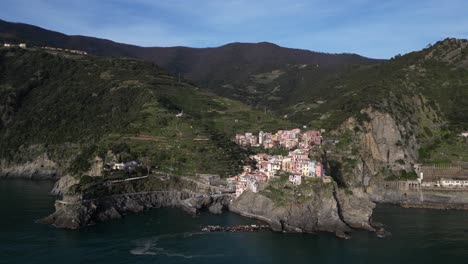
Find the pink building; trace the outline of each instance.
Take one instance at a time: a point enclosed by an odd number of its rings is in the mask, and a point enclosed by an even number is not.
[[[257,182],[263,183],[261,182],[267,182],[268,178],[266,174],[259,172],[260,173],[256,173],[255,177]]]
[[[317,162],[315,166],[315,171],[316,177],[322,177],[323,175],[323,166],[321,162]]]

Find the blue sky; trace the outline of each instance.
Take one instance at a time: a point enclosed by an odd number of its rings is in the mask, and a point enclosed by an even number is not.
[[[5,20],[32,24],[68,34],[78,34],[110,39],[120,42],[145,46],[176,46],[207,47],[219,46],[231,42],[252,42],[269,41],[283,46],[332,53],[350,52],[376,58],[386,58],[424,48],[428,44],[449,37],[468,38],[468,1],[462,0],[343,0],[339,1],[313,0],[188,0],[84,0],[77,1],[67,0],[1,0],[0,9],[0,18]]]

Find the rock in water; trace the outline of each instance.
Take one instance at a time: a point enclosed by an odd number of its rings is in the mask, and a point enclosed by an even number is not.
[[[266,222],[270,224],[273,230],[277,231],[314,233],[320,231],[332,232],[343,238],[347,237],[346,232],[356,229],[362,229],[371,231],[375,231],[370,224],[370,219],[375,205],[366,197],[362,193],[362,197],[355,195],[346,194],[340,190],[334,191],[336,188],[321,188],[316,190],[313,195],[302,201],[296,201],[277,203],[261,193],[254,193],[246,191],[230,205],[230,210],[245,216],[255,218]]]
[[[340,230],[337,230],[335,233],[335,235],[337,238],[346,239],[346,240],[351,238],[352,237],[348,235],[344,232]]]
[[[223,205],[219,203],[216,203],[214,204],[209,207],[208,208],[209,212],[213,214],[221,214],[223,211]]]
[[[55,206],[56,212],[45,218],[41,222],[63,228],[75,229],[112,219],[117,219],[128,213],[135,213],[152,208],[169,207],[174,207],[181,208],[192,214],[197,214],[199,209],[213,207],[210,211],[217,213],[226,207],[231,198],[230,195],[203,196],[198,193],[187,192],[183,191],[157,191],[132,194],[126,194],[102,197],[97,199],[89,200],[82,200],[80,196],[64,195],[62,200],[56,201]]]
[[[376,236],[379,238],[386,238],[392,235],[391,234],[390,232],[385,230],[384,228],[380,228],[377,232],[376,230]]]

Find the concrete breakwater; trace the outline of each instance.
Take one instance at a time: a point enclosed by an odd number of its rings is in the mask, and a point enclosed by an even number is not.
[[[271,230],[271,227],[268,225],[256,225],[252,224],[254,225],[245,225],[229,226],[209,225],[202,228],[203,233],[204,232],[249,232],[262,231]]]

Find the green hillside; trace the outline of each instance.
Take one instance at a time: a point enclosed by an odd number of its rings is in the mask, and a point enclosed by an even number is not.
[[[366,66],[360,65],[345,65],[330,67],[324,67],[319,64],[286,65],[273,71],[257,74],[252,74],[248,82],[240,84],[226,84],[232,91],[235,98],[247,101],[254,105],[268,108],[279,113],[288,115],[291,119],[301,123],[318,123],[330,128],[334,128],[347,118],[358,113],[362,109],[370,105],[389,112],[403,110],[402,98],[421,95],[427,98],[429,104],[436,110],[441,110],[442,117],[446,118],[452,128],[458,130],[468,129],[467,107],[468,53],[467,41],[461,40],[447,39],[423,50],[394,58],[384,63]]]
[[[2,159],[18,162],[25,161],[42,152],[57,160],[71,159],[67,171],[74,173],[83,173],[91,167],[90,161],[96,156],[107,157],[109,149],[123,161],[134,159],[150,161],[151,165],[159,170],[176,174],[192,175],[196,173],[215,173],[230,175],[236,172],[246,153],[230,141],[235,132],[263,129],[269,130],[290,127],[290,124],[265,113],[252,110],[247,106],[239,102],[214,96],[169,75],[157,66],[133,59],[86,56],[40,50],[0,48],[0,155]]]

